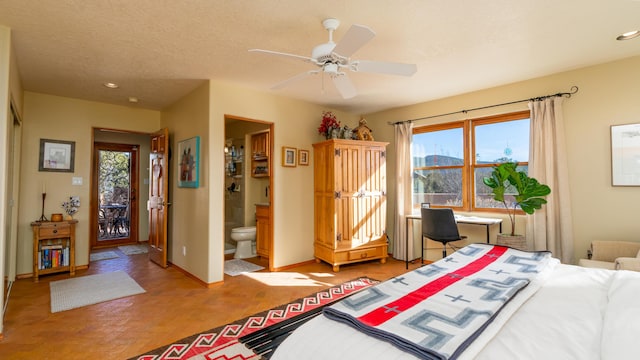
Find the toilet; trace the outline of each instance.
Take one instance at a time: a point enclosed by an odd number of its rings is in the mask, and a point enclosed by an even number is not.
[[[241,227],[233,228],[230,235],[231,239],[237,242],[234,258],[237,259],[241,259],[255,257],[257,256],[256,251],[255,243],[256,235],[256,226],[250,226],[248,227]]]

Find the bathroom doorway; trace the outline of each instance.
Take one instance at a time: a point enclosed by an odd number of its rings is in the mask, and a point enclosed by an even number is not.
[[[270,216],[267,222],[262,218],[260,227],[267,232],[261,235],[257,234],[249,254],[245,253],[246,246],[241,246],[242,257],[269,258],[269,270],[273,270],[273,247],[272,243],[273,231],[272,191],[273,187],[272,157],[273,151],[273,123],[257,120],[227,115],[225,119],[225,160],[224,179],[225,249],[225,258],[237,256],[238,245],[237,241],[232,239],[232,232],[242,231],[246,228],[256,227],[256,203],[268,207]],[[258,154],[252,141],[257,133],[267,142],[258,144],[265,149],[265,153]],[[257,242],[268,238],[268,251],[258,251]]]

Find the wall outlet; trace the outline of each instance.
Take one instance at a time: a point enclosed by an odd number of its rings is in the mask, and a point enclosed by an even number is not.
[[[83,185],[83,178],[81,177],[72,177],[72,185],[80,186]]]
[[[183,256],[186,256],[186,246],[183,246],[182,249]]]

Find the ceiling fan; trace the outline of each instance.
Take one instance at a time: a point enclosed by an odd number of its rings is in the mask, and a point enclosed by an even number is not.
[[[290,83],[322,72],[329,75],[341,96],[346,99],[356,96],[356,89],[344,70],[356,72],[365,72],[407,76],[413,75],[417,70],[417,66],[413,64],[364,60],[353,60],[349,57],[373,38],[376,34],[369,28],[362,25],[353,25],[338,43],[333,42],[333,33],[340,24],[339,20],[332,18],[328,18],[321,23],[329,33],[329,41],[314,47],[310,57],[261,49],[250,49],[249,52],[258,52],[303,60],[316,65],[319,69],[307,71],[285,80],[273,86],[272,89],[281,89]]]

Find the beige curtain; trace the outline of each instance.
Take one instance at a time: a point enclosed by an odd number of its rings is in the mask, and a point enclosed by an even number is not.
[[[396,195],[395,207],[394,211],[395,217],[395,233],[393,245],[393,257],[402,260],[406,260],[406,252],[407,248],[406,239],[406,214],[411,214],[412,210],[412,176],[411,145],[413,124],[409,122],[395,124],[396,165],[395,173]],[[409,245],[408,252],[409,259],[413,259],[413,246]],[[412,240],[408,243],[413,244]]]
[[[564,263],[572,263],[574,254],[570,194],[565,145],[564,128],[562,114],[563,97],[554,97],[539,101],[529,101],[529,108],[531,112],[530,123],[530,136],[529,175],[551,188],[551,193],[547,198],[548,203],[532,215],[526,215],[527,223],[527,243],[535,250],[549,250]]]

